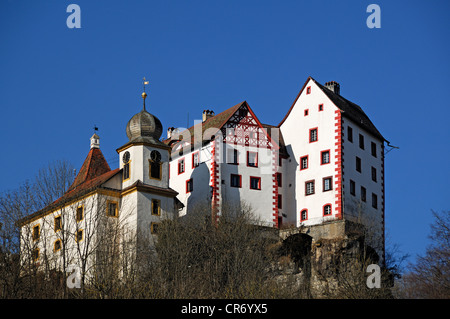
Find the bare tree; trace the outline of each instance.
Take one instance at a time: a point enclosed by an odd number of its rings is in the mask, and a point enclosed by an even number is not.
[[[423,256],[418,256],[416,262],[408,267],[411,270],[403,276],[402,289],[400,296],[404,298],[422,298],[426,299],[430,298],[437,299],[450,299],[450,293],[450,211],[443,211],[440,213],[432,211],[434,220],[431,226],[431,232],[429,236],[431,243]]]

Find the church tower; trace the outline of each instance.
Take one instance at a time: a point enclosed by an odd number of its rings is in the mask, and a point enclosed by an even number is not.
[[[124,145],[117,150],[119,154],[120,168],[123,169],[123,188],[129,187],[139,180],[145,185],[154,186],[161,188],[169,188],[169,182],[168,176],[169,172],[169,153],[170,147],[164,144],[159,140],[162,134],[163,128],[159,119],[155,116],[147,112],[145,102],[147,95],[144,90],[142,94],[143,102],[143,109],[129,120],[126,127],[126,132],[129,142]]]

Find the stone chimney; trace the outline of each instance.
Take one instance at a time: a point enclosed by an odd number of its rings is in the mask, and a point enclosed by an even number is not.
[[[325,83],[325,87],[327,88],[336,94],[340,95],[340,87],[339,83],[338,83],[334,81],[330,81]]]
[[[203,110],[202,117],[202,122],[204,122],[215,115],[214,111],[210,110]]]

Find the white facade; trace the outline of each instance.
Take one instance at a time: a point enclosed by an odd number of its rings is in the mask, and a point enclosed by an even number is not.
[[[296,227],[317,225],[328,221],[344,219],[360,221],[375,229],[382,237],[378,241],[384,251],[384,139],[359,107],[340,96],[339,85],[333,81],[327,88],[309,77],[283,120],[278,126],[262,124],[246,102],[240,103],[216,115],[210,111],[202,115],[204,121],[185,131],[170,129],[171,136],[160,142],[162,126],[156,118],[143,109],[128,122],[127,131],[130,142],[117,149],[120,165],[118,169],[110,171],[109,166],[98,176],[92,176],[83,183],[98,183],[83,200],[87,200],[85,221],[72,223],[71,232],[75,234],[78,227],[91,220],[98,211],[99,204],[112,202],[117,204],[119,221],[126,226],[130,234],[139,234],[153,242],[158,224],[162,219],[187,215],[199,209],[209,209],[213,217],[218,217],[226,206],[235,206],[244,203],[249,205],[262,225],[278,228],[288,225]],[[54,228],[54,217],[59,215],[75,216],[79,203],[78,198],[66,204],[34,214],[23,222],[23,248],[32,243],[42,251],[52,251],[58,235]],[[27,233],[36,223],[41,225],[46,240],[32,241]],[[99,136],[91,137],[91,149],[99,149]],[[364,148],[360,147],[359,135],[363,136]],[[97,152],[96,159],[102,163],[103,156]],[[350,130],[353,138],[349,138]]]

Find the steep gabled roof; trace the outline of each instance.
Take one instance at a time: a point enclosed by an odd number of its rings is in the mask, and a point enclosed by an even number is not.
[[[99,188],[105,188],[101,186],[117,174],[122,171],[118,168],[112,171],[99,148],[92,148],[88,154],[75,180],[64,195],[59,198],[44,208],[24,218],[17,223],[22,225],[44,215],[49,212],[59,209],[71,202],[81,198],[85,195]]]
[[[200,145],[194,145],[195,142],[194,137],[195,130],[199,128],[198,126],[201,125],[202,135],[202,139],[205,135],[206,131],[212,136],[218,132],[230,119],[236,112],[240,107],[245,106],[258,124],[265,132],[269,139],[275,147],[283,148],[282,152],[286,149],[279,145],[282,138],[280,135],[280,141],[276,141],[272,140],[269,128],[275,128],[275,126],[265,124],[261,124],[260,122],[246,101],[243,101],[208,119],[205,122],[199,123],[182,132],[179,133],[177,137],[181,137],[185,132],[190,134],[191,139],[190,144],[195,148]],[[168,145],[175,146],[182,138],[180,140],[171,138],[162,141]],[[207,144],[210,140],[201,140],[203,144]],[[281,136],[281,130],[280,133]]]
[[[202,138],[204,135],[205,131],[209,130],[212,135],[218,132],[222,127],[230,118],[242,105],[247,104],[246,101],[243,101],[208,119],[205,122],[199,123],[191,127],[184,131],[179,133],[179,136],[181,136],[185,133],[189,133],[191,137],[191,145],[195,144],[194,143],[194,134],[195,130],[200,125],[202,129]],[[174,140],[170,138],[163,141],[163,143],[170,145]]]
[[[101,175],[110,171],[111,170],[107,162],[99,148],[91,148],[85,160],[74,181],[70,187],[69,186],[69,191],[84,183],[89,181]]]
[[[306,81],[302,88],[295,99],[289,110],[283,119],[278,125],[279,128],[282,125],[289,115],[301,94],[310,80],[312,80],[322,91],[331,101],[334,105],[342,111],[343,116],[345,116],[359,125],[370,133],[379,138],[385,140],[384,138],[375,126],[364,112],[360,106],[346,99],[340,95],[335,93],[319,83],[315,79],[310,76]]]

